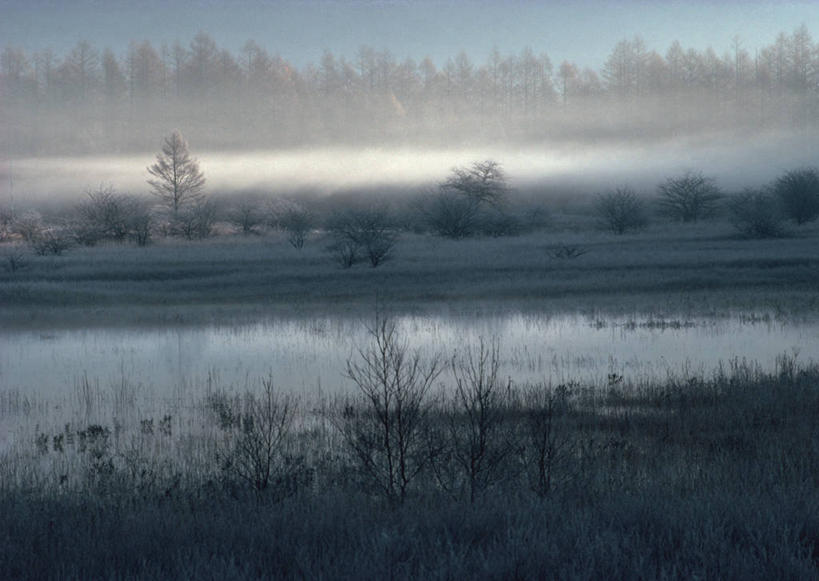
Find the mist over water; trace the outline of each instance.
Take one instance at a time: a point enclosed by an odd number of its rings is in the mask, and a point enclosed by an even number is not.
[[[207,178],[207,192],[216,195],[246,192],[293,195],[303,192],[326,194],[357,189],[371,190],[380,186],[422,190],[443,180],[452,167],[490,158],[501,162],[513,187],[558,194],[568,190],[591,195],[624,184],[651,195],[658,183],[670,175],[691,169],[713,176],[727,192],[762,186],[784,170],[814,163],[819,153],[819,139],[778,133],[747,140],[739,136],[679,140],[636,145],[582,143],[535,146],[455,148],[429,147],[335,147],[245,151],[194,151]],[[72,202],[101,185],[111,185],[120,192],[140,195],[148,192],[146,167],[154,161],[153,151],[142,154],[8,159],[0,170],[0,200],[25,206],[54,202]]]

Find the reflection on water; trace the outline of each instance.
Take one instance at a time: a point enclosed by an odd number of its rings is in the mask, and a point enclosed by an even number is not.
[[[16,392],[56,401],[70,399],[83,378],[101,386],[119,385],[124,378],[143,393],[162,398],[182,390],[191,396],[215,383],[220,387],[238,389],[258,385],[259,377],[271,374],[280,387],[306,393],[331,393],[351,387],[343,375],[346,360],[367,343],[367,320],[327,317],[323,318],[272,320],[250,326],[146,329],[126,328],[46,331],[0,331],[0,392]],[[815,323],[784,323],[738,319],[702,319],[671,321],[616,319],[598,322],[579,316],[539,316],[513,314],[502,316],[404,316],[397,321],[410,346],[447,357],[484,339],[499,339],[503,374],[517,382],[574,380],[600,385],[611,372],[633,379],[663,378],[669,373],[708,373],[721,363],[736,357],[758,362],[763,368],[772,368],[779,354],[798,351],[803,362],[819,355],[819,326]]]

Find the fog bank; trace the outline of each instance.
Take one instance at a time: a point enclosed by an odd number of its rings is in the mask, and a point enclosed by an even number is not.
[[[645,193],[652,193],[658,182],[671,175],[690,169],[701,171],[716,178],[722,188],[729,191],[761,186],[786,169],[817,163],[819,156],[819,139],[772,134],[751,142],[740,137],[705,140],[685,140],[641,146],[553,146],[514,148],[319,148],[240,152],[193,152],[199,159],[207,180],[207,193],[221,195],[246,192],[293,195],[303,192],[328,194],[342,190],[389,188],[420,189],[434,185],[446,177],[452,167],[486,159],[495,159],[503,164],[512,186],[529,190],[541,189],[546,194],[569,190],[591,194],[621,185],[628,185]],[[22,205],[76,200],[101,184],[112,185],[120,192],[142,195],[148,192],[146,167],[154,161],[154,152],[137,155],[30,158],[6,160],[0,170],[0,203]]]

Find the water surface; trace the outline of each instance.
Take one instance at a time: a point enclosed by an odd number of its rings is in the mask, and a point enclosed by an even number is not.
[[[241,389],[258,385],[260,378],[270,375],[281,388],[304,393],[335,393],[351,388],[344,376],[345,362],[369,342],[366,319],[326,316],[321,318],[269,320],[252,325],[154,328],[131,327],[48,331],[0,331],[0,389],[57,401],[73,397],[79,384],[86,381],[104,388],[128,383],[140,386],[140,392],[161,398],[181,389],[190,395],[211,388]],[[454,353],[496,338],[500,345],[502,374],[518,382],[574,380],[599,385],[613,372],[631,379],[664,378],[669,374],[708,373],[735,358],[744,358],[772,370],[779,355],[797,352],[803,362],[819,356],[819,324],[812,322],[780,322],[766,318],[694,319],[664,320],[620,318],[599,320],[570,315],[557,316],[512,314],[467,316],[405,316],[397,319],[401,334],[411,348],[450,359]]]

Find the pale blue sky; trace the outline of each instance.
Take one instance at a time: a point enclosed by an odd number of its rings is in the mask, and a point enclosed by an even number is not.
[[[361,44],[390,49],[397,58],[430,56],[439,64],[463,49],[476,61],[483,61],[494,45],[506,54],[530,46],[538,53],[546,51],[556,64],[567,58],[583,66],[599,67],[617,41],[640,34],[648,47],[663,52],[675,38],[686,47],[704,48],[712,45],[720,54],[729,48],[731,36],[738,34],[752,54],[756,47],[771,43],[779,31],[789,32],[804,22],[815,36],[819,37],[819,2],[613,1],[590,0],[537,2],[517,0],[503,2],[479,0],[449,1],[416,0],[346,1],[183,0],[175,1],[143,0],[0,0],[0,46],[13,45],[31,51],[50,47],[61,53],[82,38],[101,48],[109,47],[121,55],[131,40],[188,44],[199,29],[208,32],[221,46],[236,52],[249,38],[298,65],[318,61],[324,49],[352,58]]]

